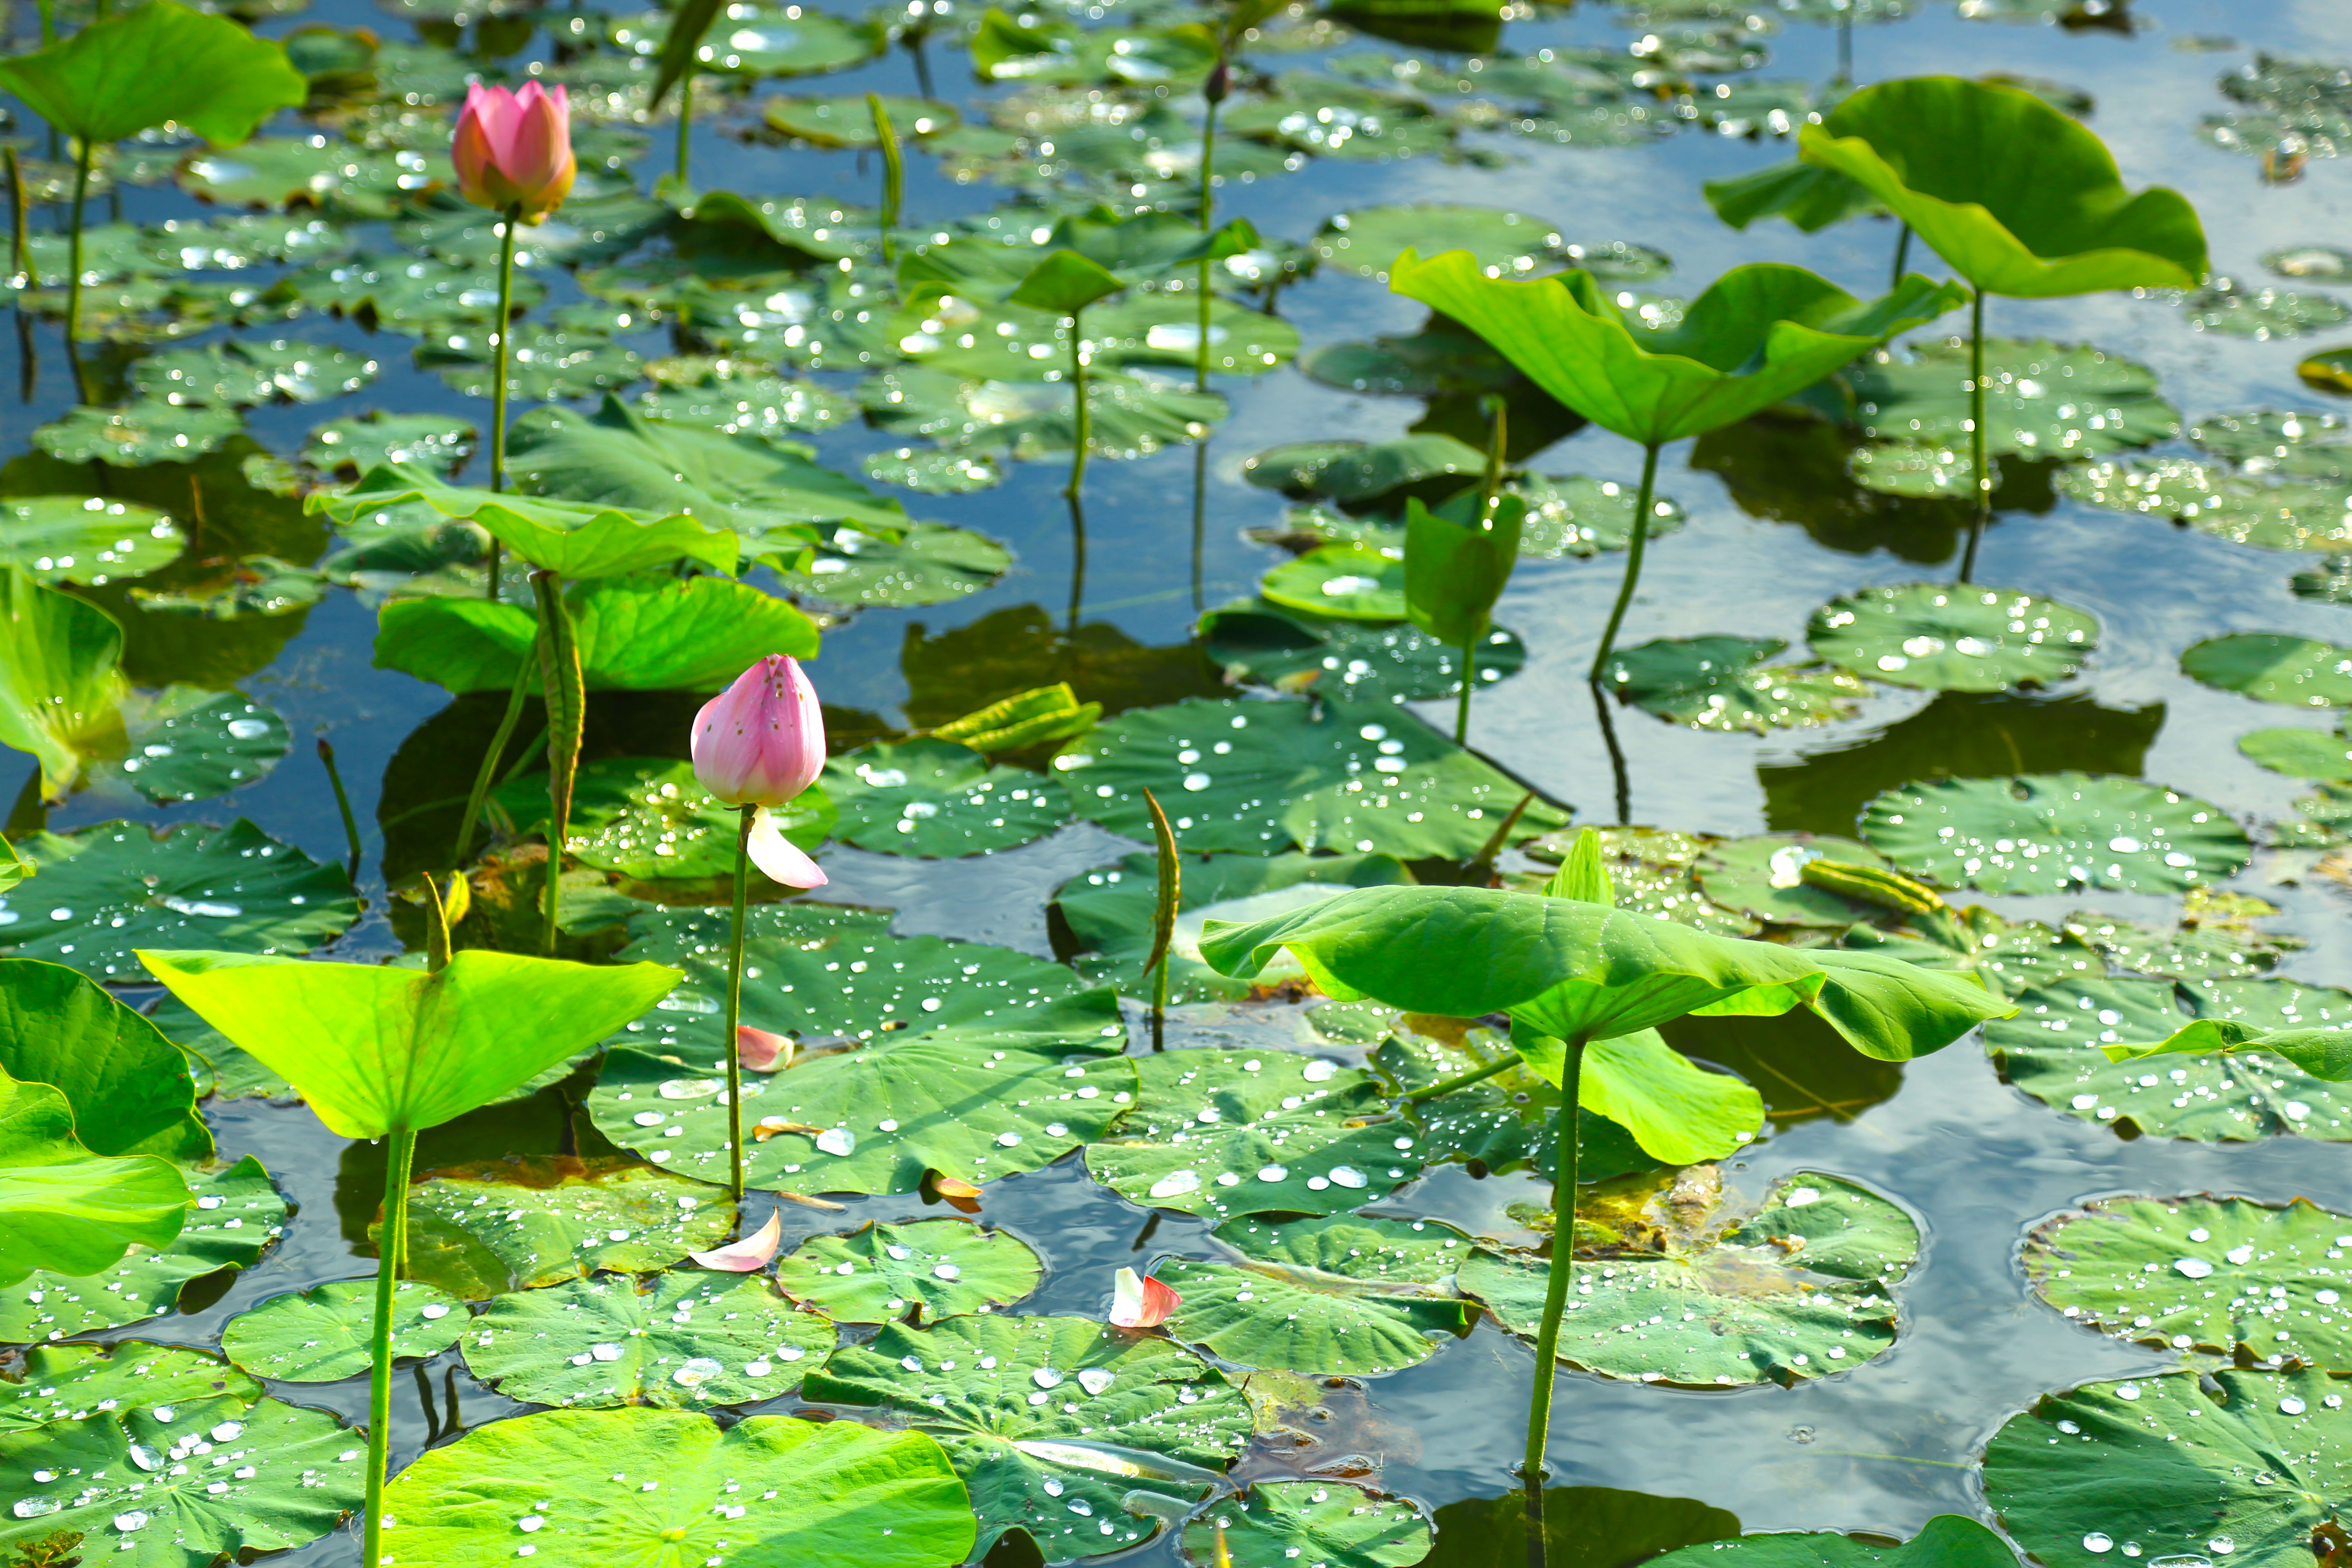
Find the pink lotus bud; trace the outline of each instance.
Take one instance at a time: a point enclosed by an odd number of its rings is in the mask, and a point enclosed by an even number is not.
[[[690,743],[696,777],[716,800],[729,805],[780,806],[805,791],[821,772],[825,759],[824,731],[817,694],[794,658],[773,654],[750,668],[699,710]]]
[[[560,85],[550,93],[534,80],[517,91],[472,84],[454,133],[451,153],[462,195],[468,201],[499,212],[519,205],[522,222],[535,224],[562,204],[576,178],[576,164],[570,140],[567,91]]]
[[[751,1237],[708,1252],[689,1252],[688,1257],[699,1266],[710,1269],[736,1272],[753,1272],[762,1268],[774,1258],[781,1242],[781,1211],[772,1213],[767,1224]]]
[[[1115,1276],[1115,1300],[1108,1321],[1115,1327],[1146,1329],[1160,1326],[1181,1303],[1180,1294],[1158,1279],[1139,1276],[1130,1268],[1119,1268]]]
[[[737,1053],[741,1066],[752,1071],[772,1074],[790,1066],[795,1045],[790,1037],[740,1024],[737,1032]]]

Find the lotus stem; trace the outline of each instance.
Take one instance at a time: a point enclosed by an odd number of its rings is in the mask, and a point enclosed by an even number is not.
[[[1468,865],[1471,870],[1491,877],[1494,864],[1523,815],[1538,797],[1534,788],[1528,788]]]
[[[1204,255],[1199,263],[1196,361],[1196,391],[1206,392],[1209,377],[1213,294],[1211,284],[1212,259]],[[1206,105],[1201,171],[1199,214],[1200,228],[1205,237],[1212,229],[1213,205],[1213,168],[1215,131],[1220,102],[1212,97]]]
[[[902,45],[909,53],[919,96],[928,100],[935,97],[928,59],[924,47],[928,28],[909,31],[902,37]]]
[[[83,269],[83,234],[86,197],[94,149],[89,141],[77,141],[76,176],[70,218],[68,297],[64,342],[76,382],[78,400],[87,405],[90,400],[78,350]]]
[[[730,1194],[740,1206],[745,1193],[740,1103],[741,1072],[738,1043],[748,905],[748,843],[758,807],[751,805],[740,807],[738,846],[734,869],[729,981],[723,1016],[730,1128]]]
[[[1970,359],[1970,451],[1976,501],[1958,577],[1960,584],[1971,583],[1983,532],[1990,521],[1992,506],[1992,486],[1986,447],[1983,353],[1984,333],[1984,291],[1979,288],[1974,294],[1971,311]]]
[[[1152,954],[1147,967],[1154,981],[1150,1018],[1153,1052],[1164,1051],[1164,1020],[1170,990],[1169,971],[1175,919],[1181,900],[1181,868],[1172,826],[1153,793],[1147,786],[1142,793],[1152,819],[1157,856]]]
[[[539,602],[541,627],[538,644],[542,691],[547,707],[550,810],[542,946],[548,957],[555,955],[559,929],[561,873],[584,722],[584,690],[573,628],[559,574],[542,569],[532,574],[532,584]]]
[[[690,132],[693,110],[694,62],[689,58],[679,77],[679,108],[674,168],[676,183],[680,187],[679,194],[682,197],[689,181]]]
[[[516,728],[522,709],[531,672],[538,661],[536,640],[519,666],[504,714],[481,763],[468,797],[452,858],[453,868],[463,868],[470,851],[473,834],[497,773],[498,764]]]
[[[884,162],[884,185],[880,218],[880,258],[887,266],[892,259],[891,233],[898,226],[903,189],[903,166],[898,139],[880,95],[870,92],[866,96]]]
[[[1481,532],[1491,529],[1501,486],[1507,436],[1507,405],[1501,396],[1491,394],[1482,400],[1491,420],[1490,442],[1482,479],[1476,527]],[[1454,739],[1457,745],[1466,745],[1475,677],[1475,650],[1481,627],[1466,631],[1462,646],[1461,687],[1458,702]]]
[[[1071,515],[1073,557],[1070,597],[1066,623],[1067,635],[1075,637],[1080,622],[1087,563],[1087,540],[1085,518],[1081,498],[1074,489],[1066,497]]]
[[[1837,47],[1838,68],[1837,81],[1842,84],[1850,84],[1853,79],[1853,30],[1852,6],[1848,5],[1839,10]]]
[[[1907,265],[1907,257],[1914,233],[1906,221],[1901,225],[1891,271],[1890,289],[1899,288]]]
[[[1205,522],[1205,476],[1207,438],[1195,443],[1192,521],[1191,581],[1192,606],[1197,616],[1205,610],[1203,569]]]
[[[0,149],[0,161],[4,161],[10,205],[11,226],[11,272],[22,277],[24,288],[37,288],[37,279],[29,261],[26,207],[20,163],[15,147]]]
[[[1598,682],[1593,682],[1591,688],[1596,709],[1596,717],[1612,768],[1618,823],[1630,826],[1630,776],[1626,760],[1615,732],[1608,696]]]
[[[494,493],[503,492],[505,481],[506,415],[512,267],[520,205],[511,204],[503,216],[497,313],[493,341],[494,350],[493,415],[490,447],[490,487]],[[495,602],[499,595],[503,545],[494,538],[489,548],[486,597]]]
[[[348,879],[355,884],[362,857],[361,837],[348,795],[340,774],[331,743],[321,736],[317,742],[317,751],[330,781],[338,806],[349,847]]]
[[[1083,482],[1090,437],[1090,413],[1087,401],[1083,342],[1082,311],[1073,311],[1070,316],[1070,359],[1074,402],[1074,450],[1070,477],[1065,492],[1075,503]]]
[[[1601,680],[1619,630],[1637,584],[1644,552],[1647,519],[1652,506],[1655,474],[1661,443],[1653,441],[1645,446],[1643,468],[1638,491],[1629,551],[1622,584],[1588,678],[1597,687]]]
[[[387,1159],[373,1331],[368,1450],[362,1561],[371,1564],[382,1563],[383,1494],[387,1477],[392,1384],[394,1302],[398,1274],[404,1258],[405,1210],[415,1142],[415,1131],[397,1127],[387,1133]]]
[[[1572,1281],[1578,1157],[1578,1110],[1581,1060],[1586,1042],[1580,1036],[1566,1042],[1561,1102],[1555,1113],[1557,1153],[1553,1233],[1545,1305],[1538,1336],[1534,1387],[1531,1397],[1528,1444],[1522,1475],[1526,1501],[1529,1568],[1548,1568],[1543,1494],[1544,1466],[1559,1328]]]
[[[1402,1098],[1405,1103],[1418,1105],[1487,1079],[1521,1064],[1523,1059],[1519,1052],[1507,1051],[1502,1056],[1478,1068],[1444,1079],[1408,1093]]]

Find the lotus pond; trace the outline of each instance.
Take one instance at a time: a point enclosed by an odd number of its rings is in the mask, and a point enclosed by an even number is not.
[[[797,5],[691,0],[669,13],[467,0],[243,0],[211,8],[12,7],[5,146],[16,381],[0,472],[0,742],[14,749],[0,875],[0,1564],[615,1564],[1696,1567],[1727,1553],[1767,1568],[2340,1568],[2352,1542],[2352,16],[2323,0],[1600,0]],[[806,791],[730,794],[689,748],[702,707],[769,655],[792,655],[821,699],[826,757]],[[563,87],[576,175],[543,221],[450,150],[469,85]],[[823,886],[738,885],[740,831],[814,858]]]

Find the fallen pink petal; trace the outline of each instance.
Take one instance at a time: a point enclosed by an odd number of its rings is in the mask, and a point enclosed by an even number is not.
[[[795,1043],[791,1037],[740,1024],[737,1031],[737,1052],[739,1060],[744,1068],[756,1072],[773,1073],[790,1066]]]
[[[758,1270],[773,1259],[780,1247],[782,1229],[780,1213],[772,1213],[766,1225],[753,1236],[709,1251],[688,1253],[692,1261],[704,1268],[717,1270],[746,1273]]]
[[[1113,1327],[1146,1329],[1160,1326],[1181,1303],[1181,1297],[1173,1289],[1154,1279],[1140,1276],[1131,1268],[1119,1268],[1115,1276],[1114,1303],[1108,1321]]]

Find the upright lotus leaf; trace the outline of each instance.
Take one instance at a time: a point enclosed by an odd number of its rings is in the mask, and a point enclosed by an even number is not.
[[[1057,249],[1050,253],[1029,272],[1009,298],[1011,303],[1071,315],[1126,287],[1122,280],[1097,262],[1074,249]]]
[[[219,147],[242,142],[273,112],[302,104],[309,93],[309,81],[288,59],[282,45],[258,37],[226,16],[205,14],[172,0],[152,0],[121,16],[97,22],[72,37],[30,55],[0,62],[0,82],[61,132],[91,143],[112,142],[170,121],[185,127]]]
[[[1764,1102],[1756,1089],[1730,1074],[1706,1070],[1668,1046],[1652,1028],[1591,1043],[1583,1055],[1579,1085],[1579,1105],[1628,1130],[1644,1152],[1667,1164],[1685,1164],[1723,1158],[1755,1139],[1764,1121]],[[1528,1063],[1555,1083],[1563,1080],[1563,1068],[1555,1040],[1538,1036],[1527,1043],[1523,1053]]]
[[[1409,249],[1395,263],[1391,290],[1422,300],[1475,331],[1552,396],[1604,427],[1648,446],[1696,436],[1741,420],[1795,394],[1890,337],[1933,320],[1967,300],[1963,289],[1910,274],[1888,295],[1865,304],[1803,268],[1773,264],[1748,264],[1727,273],[1689,305],[1680,323],[1655,330],[1631,322],[1591,273],[1580,269],[1530,281],[1487,278],[1469,252],[1450,252],[1424,260]]]
[[[0,1287],[16,1286],[38,1267],[70,1275],[96,1275],[119,1262],[134,1244],[160,1249],[178,1236],[193,1199],[176,1169],[159,1157],[94,1155],[75,1134],[75,1116],[64,1095],[47,1084],[21,1082],[0,1072]]]
[[[214,1141],[194,1108],[194,1089],[187,1058],[149,1021],[77,970],[36,960],[0,960],[0,1071],[19,1080],[52,1085],[67,1098],[80,1141],[97,1154],[150,1154],[182,1163],[200,1163],[213,1154]]]
[[[490,1568],[536,1550],[555,1564],[640,1564],[673,1568],[719,1559],[747,1568],[928,1568],[967,1560],[974,1532],[969,1499],[936,1441],[918,1433],[877,1431],[852,1421],[814,1422],[762,1415],[725,1428],[697,1412],[629,1408],[548,1411],[490,1423],[419,1458],[389,1489],[384,1502],[399,1521],[384,1543],[404,1562],[442,1568]]]
[[[578,1053],[667,994],[680,972],[651,963],[604,968],[468,949],[436,973],[366,964],[317,963],[233,953],[141,952],[138,957],[182,1002],[248,1053],[285,1076],[332,1131],[349,1139],[426,1129],[499,1099],[544,1069]]]
[[[1415,626],[1456,647],[1466,646],[1487,632],[1492,612],[1517,563],[1528,506],[1518,496],[1498,498],[1490,524],[1466,526],[1451,516],[1432,511],[1417,499],[1407,500],[1403,586],[1407,616]]]
[[[1912,1540],[1889,1545],[1832,1531],[1759,1533],[1686,1546],[1651,1561],[1666,1568],[2015,1568],[2015,1551],[1990,1529],[1971,1517],[1942,1513],[1927,1521]]]
[[[2281,1057],[2314,1078],[2335,1082],[2352,1080],[2352,1026],[2265,1028],[2234,1018],[2201,1018],[2182,1026],[2158,1043],[2106,1045],[2102,1047],[2112,1062],[2131,1062],[2166,1055],[2238,1055],[2268,1051]]]
[[[2196,286],[2207,269],[2206,241],[2193,208],[2179,194],[2160,186],[2129,194],[2105,145],[2078,121],[2020,88],[1948,77],[1923,77],[1882,83],[1845,98],[1825,121],[1800,128],[1800,156],[1807,163],[1843,173],[1886,205],[1963,277],[1985,292],[2024,298],[2060,297],[2116,289]]]
[[[30,753],[40,765],[44,799],[60,801],[77,781],[86,754],[122,737],[120,704],[129,689],[121,668],[124,635],[113,618],[89,602],[39,584],[13,566],[0,572],[0,743]]]
[[[1896,1061],[1941,1048],[1985,1019],[2008,1016],[2016,1009],[1971,983],[1868,953],[1806,949],[1713,935],[1595,904],[1486,888],[1368,888],[1246,924],[1214,923],[1203,932],[1202,958],[1222,973],[1254,975],[1286,948],[1328,994],[1343,999],[1369,996],[1409,1011],[1462,1018],[1505,1011],[1538,1035],[1600,1040],[1632,1035],[1691,1013],[1721,1016],[1774,1015],[1802,1005],[1866,1055]]]

